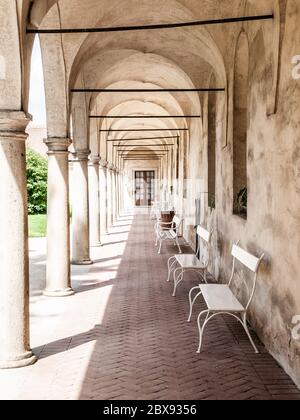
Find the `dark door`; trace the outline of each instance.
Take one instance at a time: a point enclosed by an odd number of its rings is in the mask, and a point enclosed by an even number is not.
[[[151,206],[152,201],[154,201],[155,194],[154,189],[155,171],[135,171],[135,200],[136,206]]]

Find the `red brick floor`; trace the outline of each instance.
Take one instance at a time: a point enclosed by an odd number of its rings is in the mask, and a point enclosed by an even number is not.
[[[198,335],[196,323],[187,324],[188,304],[188,291],[192,285],[197,284],[197,280],[191,276],[179,289],[177,298],[171,298],[172,284],[166,283],[166,263],[168,258],[174,251],[173,245],[165,246],[163,254],[159,256],[154,245],[153,232],[153,224],[146,215],[136,214],[102,323],[93,332],[96,342],[87,371],[80,396],[81,399],[235,399],[272,399],[293,398],[300,399],[300,393],[284,372],[256,339],[261,355],[255,355],[249,342],[239,324],[226,319],[215,320],[207,329],[204,350],[201,355],[196,354]],[[185,246],[185,252],[191,251]]]
[[[252,348],[239,324],[233,320],[220,318],[208,325],[202,354],[197,355],[198,335],[195,317],[190,325],[186,322],[188,311],[188,290],[199,281],[191,275],[179,288],[176,298],[172,298],[172,283],[166,283],[166,261],[175,249],[172,244],[164,246],[162,255],[158,255],[154,245],[153,224],[148,215],[138,212],[133,216],[129,213],[121,217],[117,224],[105,238],[103,247],[91,249],[95,265],[87,267],[72,267],[72,282],[78,294],[71,298],[53,299],[42,297],[40,292],[44,286],[45,257],[42,250],[40,254],[31,253],[32,298],[31,303],[31,342],[39,359],[37,364],[28,368],[0,373],[0,398],[19,399],[153,399],[157,400],[166,399],[200,400],[205,399],[300,399],[300,392],[259,341],[254,338],[262,354],[255,355]],[[183,251],[191,252],[186,245]]]

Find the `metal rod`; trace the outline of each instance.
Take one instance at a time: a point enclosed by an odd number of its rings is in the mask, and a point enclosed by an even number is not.
[[[120,148],[124,148],[141,147],[162,147],[175,146],[175,144],[136,144],[132,145],[113,145],[114,149],[116,147]]]
[[[146,152],[142,150],[140,151],[134,151],[134,153],[131,153],[130,157],[131,156],[166,156],[168,153],[168,151],[156,151],[159,152],[158,154],[153,151],[148,151],[152,153],[144,153]],[[124,151],[118,151],[119,154],[126,153],[130,153],[130,151],[126,151],[126,150]]]
[[[117,129],[111,129],[99,130],[100,132],[104,132],[108,133],[113,132],[151,132],[170,131],[187,131],[190,129],[186,128],[178,128],[170,129],[172,128],[166,129],[162,129],[163,128],[159,129],[121,129],[115,130]]]
[[[107,139],[107,142],[113,142],[117,141],[121,142],[130,141],[138,141],[151,140],[168,139],[174,139],[178,137],[179,136],[166,136],[164,137],[156,137],[138,138],[134,138],[124,139],[126,138],[120,139]]]
[[[163,89],[165,88],[133,89],[104,89],[90,88],[84,89],[79,88],[77,89],[71,89],[71,93],[165,93],[196,92],[224,92],[226,88],[171,88]]]
[[[159,118],[164,119],[173,118],[175,119],[180,118],[201,118],[201,115],[152,115],[147,115],[127,116],[108,116],[100,115],[97,115],[93,116],[89,116],[90,119],[154,119]]]
[[[251,21],[266,20],[275,18],[273,14],[267,14],[269,15],[246,16],[230,18],[216,19],[211,19],[196,21],[182,22],[172,23],[152,24],[148,25],[126,26],[107,27],[97,28],[76,28],[54,29],[37,29],[27,28],[26,30],[27,34],[61,34],[88,33],[96,33],[119,32],[128,31],[147,30],[168,29],[186,27],[203,26],[208,25],[223,24],[240,22]]]
[[[131,155],[124,154],[120,155],[121,159],[123,157],[129,156],[127,157],[134,158],[144,158],[142,159],[147,158],[151,159],[154,158],[159,158],[159,157],[161,158],[167,156],[165,155],[155,155],[151,156],[150,154],[150,156],[144,155],[138,156],[140,155]]]
[[[149,161],[158,161],[162,159],[160,158],[123,158],[123,157],[121,158],[125,161],[144,161],[142,160]]]

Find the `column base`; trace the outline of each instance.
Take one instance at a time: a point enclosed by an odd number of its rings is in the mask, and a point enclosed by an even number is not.
[[[44,290],[43,295],[47,297],[66,297],[71,296],[75,294],[74,290],[70,288],[62,290]]]
[[[92,265],[93,263],[93,261],[92,260],[88,260],[78,261],[75,260],[70,263],[73,265],[84,266],[88,265]]]
[[[37,361],[37,356],[36,356],[30,351],[26,353],[15,358],[16,359],[0,361],[0,369],[8,369],[21,368],[29,366],[33,364]]]

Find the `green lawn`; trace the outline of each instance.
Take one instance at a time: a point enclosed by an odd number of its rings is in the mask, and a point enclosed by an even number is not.
[[[47,216],[45,215],[30,215],[29,218],[29,237],[45,237],[46,235],[47,221]]]

